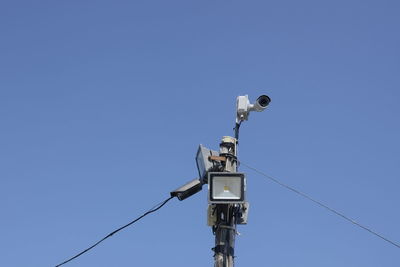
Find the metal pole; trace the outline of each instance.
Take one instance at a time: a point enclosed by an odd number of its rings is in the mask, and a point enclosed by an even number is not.
[[[212,227],[215,235],[215,246],[213,249],[215,253],[214,258],[215,262],[214,267],[234,267],[234,251],[236,231],[236,224],[235,211],[238,207],[237,204],[217,204],[215,211],[217,215],[216,225]],[[224,172],[237,172],[237,142],[236,138],[224,136],[220,145],[220,156],[226,157]]]

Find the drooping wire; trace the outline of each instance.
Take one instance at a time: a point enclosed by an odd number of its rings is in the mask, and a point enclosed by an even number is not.
[[[313,202],[318,205],[339,216],[351,223],[367,231],[372,234],[393,245],[397,247],[398,248],[400,248],[400,244],[389,239],[383,236],[377,232],[363,225],[348,217],[342,213],[326,205],[319,201],[300,191],[290,186],[271,176],[257,169],[246,164],[241,161],[240,164],[246,167],[267,178],[277,184],[303,197]]]
[[[67,263],[87,252],[95,247],[108,238],[127,227],[133,224],[149,214],[154,212],[158,210],[163,207],[166,203],[173,198],[172,196],[167,199],[159,203],[154,206],[149,210],[142,215],[125,225],[115,230],[104,237],[89,247],[72,257],[57,265],[55,266],[58,267]]]

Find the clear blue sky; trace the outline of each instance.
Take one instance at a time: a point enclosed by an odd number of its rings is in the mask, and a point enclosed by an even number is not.
[[[195,153],[199,143],[217,150],[221,136],[233,134],[234,104],[237,95],[248,94],[253,99],[266,92],[272,99],[270,109],[260,114],[252,114],[249,121],[242,125],[239,156],[242,161],[260,169],[305,192],[400,243],[400,122],[400,34],[400,5],[398,1],[226,1],[151,1],[1,1],[0,6],[0,230],[0,267],[53,266],[80,251],[114,229],[128,222],[168,196],[169,191],[196,177]],[[248,177],[248,196],[251,206],[248,226],[240,226],[236,246],[236,267],[263,266],[400,267],[400,250],[241,166]],[[95,249],[65,266],[168,266],[197,267],[212,266],[214,238],[206,222],[206,190],[183,202],[172,200],[166,207],[106,241]]]

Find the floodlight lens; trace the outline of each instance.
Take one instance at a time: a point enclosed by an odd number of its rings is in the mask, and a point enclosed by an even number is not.
[[[217,176],[212,179],[212,187],[213,189],[212,194],[212,198],[216,200],[240,200],[242,197],[242,179],[241,177],[229,176]]]

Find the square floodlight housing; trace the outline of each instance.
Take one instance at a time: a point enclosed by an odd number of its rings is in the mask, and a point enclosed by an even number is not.
[[[215,203],[244,203],[245,201],[246,182],[244,173],[215,172],[208,172],[208,187],[209,191],[208,196],[208,202],[212,204]]]
[[[209,156],[219,156],[219,154],[217,151],[211,150],[207,148],[200,144],[196,155],[196,162],[199,174],[199,178],[204,182],[202,183],[207,183],[207,177],[208,179],[207,173],[212,170],[214,166],[212,161],[209,160]]]

